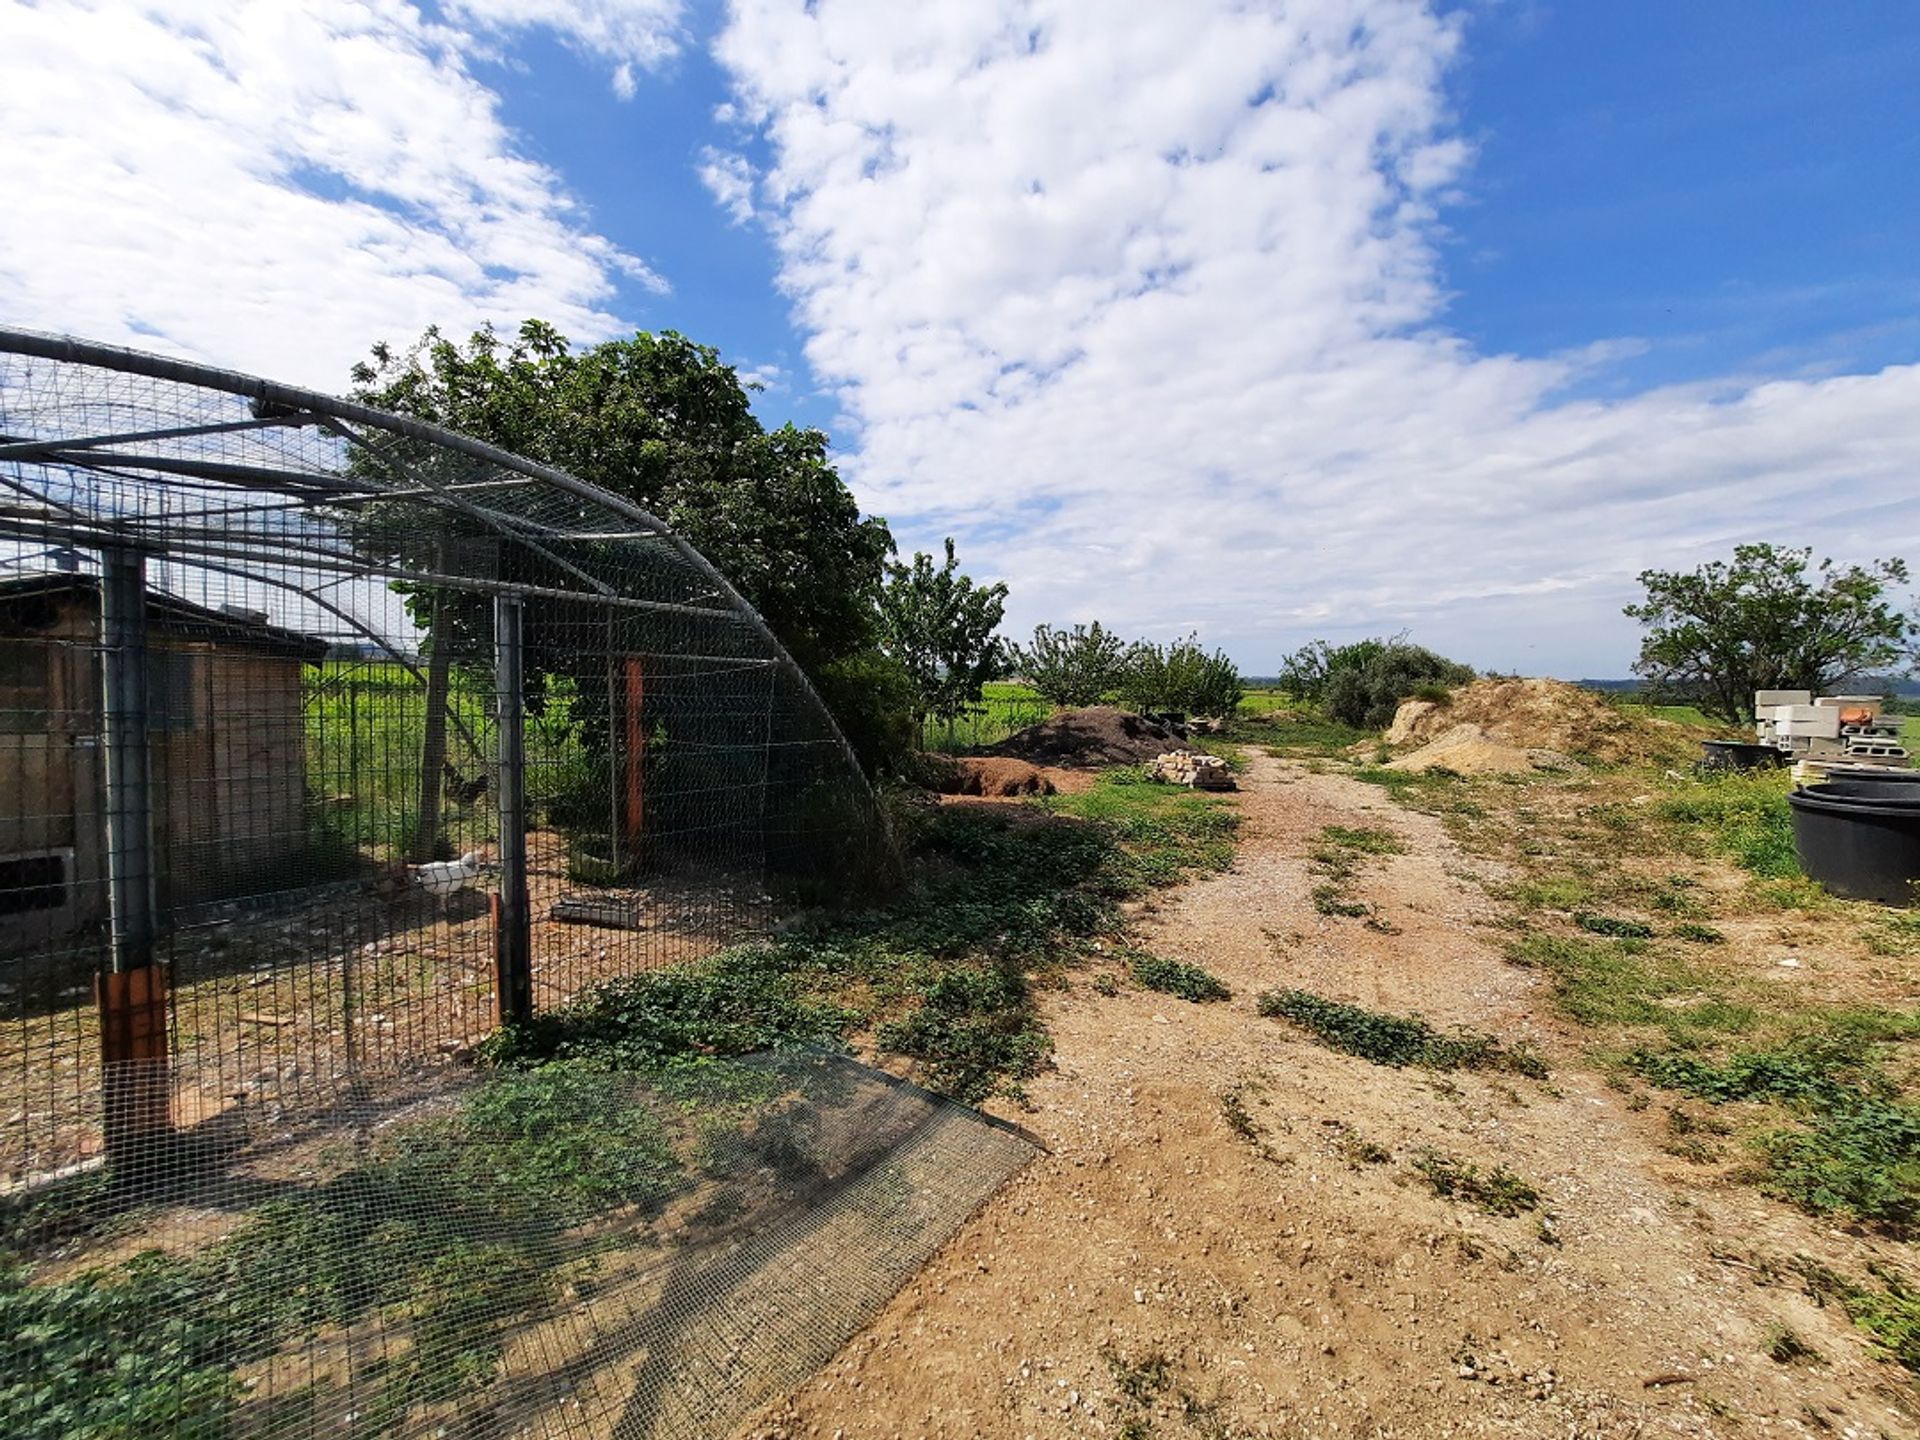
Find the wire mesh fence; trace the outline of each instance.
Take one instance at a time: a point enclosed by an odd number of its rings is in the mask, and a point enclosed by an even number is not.
[[[821,1071],[764,1071],[709,1123],[629,1076],[540,1101],[461,1068],[483,1037],[614,978],[704,956],[767,930],[786,906],[855,884],[891,860],[870,792],[833,720],[759,617],[679,538],[632,504],[460,436],[250,377],[19,332],[0,332],[0,1184],[8,1228],[5,1309],[42,1319],[52,1296],[109,1351],[123,1339],[167,1378],[101,1399],[41,1350],[11,1356],[0,1421],[9,1434],[543,1433],[561,1416],[617,1412],[595,1365],[660,1352],[638,1258],[617,1262],[625,1339],[554,1339],[606,1254],[628,1248],[659,1262],[669,1193],[727,1210],[764,1165],[749,1140],[781,1108],[820,1107]],[[564,1216],[497,1189],[499,1147],[545,1143],[544,1159],[598,1175]],[[919,1145],[949,1121],[924,1099],[914,1119],[862,1163]],[[566,1433],[705,1433],[661,1397],[656,1419]],[[801,1172],[762,1212],[820,1224]],[[292,1267],[280,1281],[235,1275],[242,1240]],[[107,1314],[157,1306],[165,1339],[127,1336]],[[346,1270],[323,1280],[301,1270],[337,1230]],[[949,1209],[978,1203],[975,1180],[952,1179]],[[96,1265],[146,1250],[159,1255],[106,1276]],[[1004,1170],[988,1144],[982,1184]]]

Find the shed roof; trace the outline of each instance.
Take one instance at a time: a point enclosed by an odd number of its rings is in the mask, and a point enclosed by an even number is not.
[[[328,649],[325,639],[273,625],[249,616],[205,607],[150,588],[147,592],[148,625],[157,632],[254,653],[277,655],[318,664]],[[36,598],[48,599],[69,595],[87,597],[97,609],[100,585],[95,576],[55,571],[30,574],[0,580],[0,607],[12,607]]]

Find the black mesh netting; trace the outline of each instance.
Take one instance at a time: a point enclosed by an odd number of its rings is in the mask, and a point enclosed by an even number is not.
[[[971,1111],[839,1056],[704,1062],[658,1080],[560,1067],[514,1072],[449,1071],[355,1085],[332,1106],[243,1121],[153,1147],[133,1185],[98,1171],[11,1201],[4,1214],[14,1267],[0,1278],[0,1423],[9,1437],[366,1435],[688,1437],[718,1435],[814,1371],[1034,1150],[1020,1135]]]

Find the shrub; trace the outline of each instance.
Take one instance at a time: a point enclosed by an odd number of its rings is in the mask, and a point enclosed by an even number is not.
[[[918,748],[921,733],[915,712],[921,703],[920,689],[902,664],[878,651],[867,651],[827,664],[813,677],[816,688],[869,775],[897,773],[908,755]]]
[[[1332,671],[1325,682],[1323,705],[1330,717],[1349,725],[1377,729],[1390,725],[1399,703],[1426,685],[1461,685],[1474,678],[1473,670],[1425,648],[1399,641],[1385,643],[1356,664],[1344,664]]]
[[[1301,702],[1315,706],[1325,700],[1327,688],[1333,676],[1344,671],[1360,669],[1393,642],[1379,639],[1367,639],[1336,647],[1323,640],[1315,640],[1291,654],[1283,661],[1278,678],[1279,687]]]

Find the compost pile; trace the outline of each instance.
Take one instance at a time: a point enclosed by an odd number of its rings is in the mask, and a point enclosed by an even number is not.
[[[1179,745],[1177,737],[1167,728],[1128,711],[1107,705],[1062,711],[983,750],[982,754],[1025,759],[1037,765],[1083,768],[1146,763]]]
[[[1632,714],[1577,686],[1550,679],[1482,679],[1454,691],[1445,704],[1414,699],[1403,702],[1384,738],[1389,745],[1421,747],[1393,762],[1391,768],[1415,770],[1443,768],[1465,773],[1567,768],[1580,760],[1612,765],[1633,760],[1680,760],[1693,750],[1684,728],[1660,719]]]

